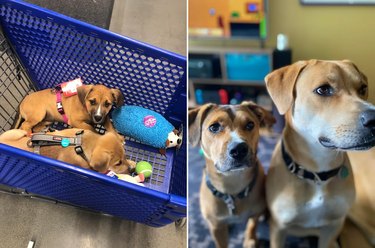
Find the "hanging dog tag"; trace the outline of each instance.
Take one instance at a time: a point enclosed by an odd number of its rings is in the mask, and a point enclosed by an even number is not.
[[[61,89],[65,97],[69,97],[77,94],[77,88],[81,86],[82,86],[82,82],[81,78],[78,78],[71,81],[65,82],[61,84]]]
[[[340,176],[343,180],[344,179],[349,176],[349,171],[347,167],[346,166],[342,166],[342,168],[340,170]]]
[[[232,215],[233,215],[235,207],[234,202],[234,198],[232,196],[228,195],[226,195],[224,199],[225,204],[226,203],[228,210],[229,214]]]

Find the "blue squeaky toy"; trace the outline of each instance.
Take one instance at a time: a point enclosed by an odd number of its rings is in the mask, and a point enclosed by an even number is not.
[[[115,128],[122,134],[135,139],[143,143],[160,149],[160,153],[165,154],[165,149],[171,147],[180,146],[182,142],[181,134],[173,125],[157,112],[138,106],[128,105],[130,106],[123,106],[114,110],[112,113],[112,120]]]

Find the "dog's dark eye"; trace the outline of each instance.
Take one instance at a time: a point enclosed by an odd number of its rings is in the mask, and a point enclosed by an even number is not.
[[[245,130],[249,130],[249,131],[253,129],[254,127],[254,122],[248,122],[245,128],[247,129]]]
[[[332,96],[334,94],[334,90],[330,85],[326,84],[324,85],[323,85],[314,90],[315,93],[321,96]]]
[[[96,104],[96,100],[94,98],[93,100],[89,100],[89,101],[91,105],[95,105]]]
[[[111,104],[109,102],[105,102],[104,106],[107,107],[109,107]]]
[[[121,159],[120,161],[119,161],[114,165],[116,166],[120,166],[122,163]]]
[[[368,86],[366,85],[362,85],[360,89],[358,91],[359,95],[363,95],[362,96],[366,95]]]
[[[215,133],[216,133],[220,132],[222,128],[220,124],[219,123],[215,123],[209,126],[209,128],[210,132]]]

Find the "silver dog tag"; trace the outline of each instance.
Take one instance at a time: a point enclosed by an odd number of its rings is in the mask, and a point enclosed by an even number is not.
[[[227,195],[224,201],[226,204],[230,215],[233,215],[234,209],[235,209],[234,200],[232,196],[228,195]]]

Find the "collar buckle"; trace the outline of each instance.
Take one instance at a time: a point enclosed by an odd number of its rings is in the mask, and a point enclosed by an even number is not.
[[[314,179],[313,180],[315,184],[321,185],[322,183],[322,181],[318,174],[314,172],[310,172],[314,175]]]
[[[295,173],[296,167],[296,165],[294,161],[293,161],[287,166],[289,170],[293,173]]]

